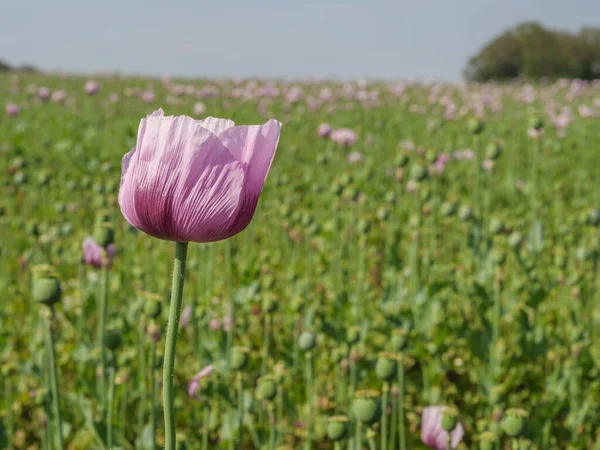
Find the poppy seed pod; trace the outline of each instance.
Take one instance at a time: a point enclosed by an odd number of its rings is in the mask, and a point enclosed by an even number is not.
[[[456,204],[453,202],[444,202],[441,206],[440,210],[440,214],[444,217],[449,217],[453,215],[456,211]]]
[[[500,219],[496,218],[492,218],[490,222],[489,227],[490,232],[493,234],[499,234],[503,232],[504,230],[504,222]]]
[[[119,329],[107,329],[105,333],[104,339],[104,343],[107,348],[112,351],[117,350],[121,346],[122,342],[122,335]]]
[[[277,393],[277,385],[274,378],[270,376],[264,376],[259,379],[256,391],[258,398],[263,400],[272,401],[276,397]]]
[[[236,371],[241,371],[246,368],[249,361],[249,350],[244,347],[236,347],[238,346],[232,348],[231,353],[231,368]]]
[[[263,300],[262,307],[264,312],[268,314],[272,314],[274,312],[278,309],[278,302],[275,298],[271,297],[268,297]]]
[[[538,130],[540,130],[544,128],[544,122],[542,118],[534,116],[531,116],[528,123],[528,128]]]
[[[522,409],[513,408],[506,410],[504,419],[502,423],[503,428],[506,434],[511,437],[518,437],[522,435],[525,431],[527,424],[527,420],[529,415],[527,411]]]
[[[406,347],[408,343],[409,332],[405,329],[401,328],[396,329],[392,330],[391,346],[395,351],[399,352],[403,351]]]
[[[110,245],[114,243],[114,230],[111,224],[106,222],[102,222],[104,223],[97,224],[94,230],[93,238],[96,243],[102,247],[106,249]]]
[[[395,160],[395,166],[400,167],[406,167],[407,163],[408,165],[409,160],[408,156],[405,154],[401,154],[397,156]]]
[[[145,315],[149,318],[154,319],[158,318],[161,314],[162,310],[162,302],[160,296],[153,294],[148,294],[145,300],[144,305],[144,311]]]
[[[62,288],[56,271],[52,266],[46,265],[39,265],[41,266],[36,266],[32,269],[34,273],[33,288],[32,294],[34,301],[50,306],[60,301],[62,296]]]
[[[359,341],[361,337],[361,333],[360,328],[356,326],[351,326],[353,327],[348,328],[346,335],[346,341],[350,346],[354,345],[359,342]]]
[[[488,431],[483,433],[479,435],[479,450],[497,450],[497,438],[493,433]]]
[[[364,424],[371,426],[379,421],[381,417],[382,411],[379,391],[375,390],[360,390],[356,392],[353,407],[353,411],[357,419]]]
[[[316,336],[313,332],[305,331],[300,335],[298,343],[299,347],[302,351],[307,352],[311,350],[315,347],[316,343]]]
[[[523,235],[519,232],[515,231],[509,236],[508,241],[509,246],[514,249],[518,248],[521,244],[523,240]]]
[[[458,410],[453,407],[447,407],[442,413],[442,418],[441,425],[443,429],[449,433],[453,431],[456,427],[458,422]]]
[[[468,130],[473,134],[477,135],[482,133],[484,131],[485,125],[483,121],[481,119],[477,118],[474,118],[470,119],[467,125]]]
[[[393,353],[387,352],[380,352],[375,367],[376,376],[382,380],[389,382],[396,376],[398,368],[398,362],[397,355]]]
[[[472,219],[474,214],[473,208],[469,205],[465,205],[461,206],[458,212],[458,216],[461,220],[466,222]]]
[[[346,438],[348,434],[348,423],[349,421],[347,417],[343,415],[336,415],[328,418],[327,423],[327,437],[333,441],[340,441]]]
[[[422,181],[426,179],[428,175],[427,169],[419,164],[416,164],[411,167],[410,172],[410,179],[414,181]]]
[[[487,147],[486,150],[486,158],[491,160],[495,160],[498,159],[501,154],[502,150],[500,143],[496,142],[490,142]]]

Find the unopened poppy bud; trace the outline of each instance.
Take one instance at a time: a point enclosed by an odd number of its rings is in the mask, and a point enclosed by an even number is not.
[[[348,328],[346,335],[346,341],[350,346],[354,345],[359,342],[359,341],[361,337],[361,333],[360,328],[356,326],[351,326],[353,327]]]
[[[311,350],[315,347],[316,343],[316,336],[313,332],[305,331],[300,335],[298,343],[299,347],[302,351],[307,352]]]
[[[60,301],[62,297],[62,291],[60,282],[58,278],[58,274],[52,266],[46,265],[40,265],[33,268],[34,277],[33,284],[33,290],[32,294],[34,301],[50,306]]]
[[[112,351],[117,350],[121,346],[122,342],[122,335],[120,330],[114,329],[108,329],[105,333],[104,339],[104,343],[107,348]]]
[[[428,175],[427,169],[419,164],[416,164],[411,167],[409,176],[411,180],[416,181],[422,181],[426,179]]]
[[[497,142],[490,142],[487,147],[486,152],[486,158],[491,160],[495,160],[498,159],[501,154],[502,150],[502,149],[501,145]]]
[[[231,351],[231,368],[236,371],[240,371],[245,369],[249,361],[249,350],[244,347],[233,347]]]
[[[503,426],[504,430],[508,436],[513,437],[518,437],[522,435],[526,429],[528,416],[529,416],[528,412],[522,409],[511,408],[505,412],[505,416],[503,422]]]
[[[146,316],[150,318],[155,319],[159,317],[162,311],[162,304],[160,296],[152,294],[145,300],[144,307],[144,312]]]
[[[401,154],[397,156],[395,160],[395,165],[398,167],[404,167],[408,164],[409,160],[408,156],[405,154]]]
[[[464,205],[459,209],[458,216],[462,221],[468,221],[472,219],[474,212],[472,207],[468,205]]]
[[[375,367],[376,376],[382,380],[389,382],[396,376],[398,368],[398,364],[397,355],[393,353],[385,352],[380,352]]]
[[[256,390],[258,398],[263,400],[272,401],[276,397],[277,393],[277,385],[273,377],[267,376],[259,378],[258,383],[257,390]]]
[[[357,419],[362,423],[370,426],[376,423],[380,420],[382,412],[379,391],[375,390],[360,390],[356,392],[353,407],[353,411]]]
[[[484,131],[485,125],[483,121],[481,119],[477,118],[474,118],[470,119],[467,126],[469,131],[473,134],[477,135],[482,133]]]
[[[531,116],[528,123],[528,128],[538,130],[538,131],[544,128],[544,122],[542,118],[534,116]]]
[[[104,222],[96,225],[93,236],[95,242],[103,248],[107,248],[109,245],[114,243],[114,230],[111,224]]]
[[[453,202],[444,202],[441,206],[440,210],[440,214],[444,217],[449,217],[453,215],[456,211],[456,204]]]
[[[333,441],[340,441],[346,438],[348,433],[348,423],[349,421],[347,417],[343,415],[336,415],[328,418],[327,423],[327,437]]]
[[[456,427],[458,422],[458,410],[453,407],[448,407],[443,410],[442,415],[442,420],[441,424],[443,429],[449,433],[453,431]]]

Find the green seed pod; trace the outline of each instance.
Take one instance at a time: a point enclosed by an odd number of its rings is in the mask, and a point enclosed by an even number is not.
[[[486,158],[489,159],[494,160],[498,159],[501,154],[502,150],[500,143],[496,142],[490,142],[487,147],[486,150]]]
[[[437,152],[433,150],[428,150],[425,155],[425,157],[426,161],[430,164],[432,164],[437,160],[438,156]]]
[[[317,163],[323,165],[327,164],[329,162],[329,158],[327,154],[322,153],[317,156]]]
[[[361,332],[360,328],[356,326],[349,327],[346,333],[346,341],[350,346],[354,345],[358,343],[361,337]]]
[[[371,228],[371,225],[369,221],[365,219],[360,219],[357,224],[357,231],[361,234],[368,234]]]
[[[341,175],[340,179],[340,183],[344,186],[348,186],[353,183],[354,180],[352,176],[348,173],[345,173]]]
[[[416,164],[411,167],[409,176],[411,180],[416,181],[422,181],[426,179],[428,175],[428,172],[426,168],[418,164]]]
[[[39,173],[37,178],[37,182],[38,186],[44,186],[48,185],[51,178],[49,172],[44,170]]]
[[[311,350],[315,347],[316,343],[316,336],[313,332],[305,331],[300,335],[298,343],[299,347],[302,351],[307,352]]]
[[[497,437],[491,432],[487,431],[480,434],[478,438],[479,442],[479,450],[498,450],[497,445]]]
[[[384,199],[385,199],[386,202],[391,204],[396,202],[396,193],[392,191],[388,191],[385,195]]]
[[[18,186],[19,185],[23,185],[27,183],[28,179],[28,177],[26,173],[22,171],[19,171],[14,174],[13,179],[13,184]]]
[[[441,424],[443,429],[449,433],[453,431],[456,427],[458,422],[458,410],[454,407],[449,407],[444,409],[442,413],[442,422]]]
[[[471,119],[470,119],[467,125],[469,132],[476,135],[480,134],[484,131],[485,125],[483,121],[481,119],[477,118],[473,118]]]
[[[536,130],[540,130],[544,128],[544,122],[542,118],[534,116],[531,116],[528,123],[528,128],[531,128]]]
[[[162,310],[162,302],[160,296],[153,294],[147,294],[147,298],[145,299],[144,308],[144,312],[148,318],[154,319],[158,318],[161,314]]]
[[[391,345],[394,350],[398,352],[402,352],[406,347],[408,343],[409,332],[405,329],[401,328],[396,329],[392,330]]]
[[[107,248],[109,245],[114,243],[114,230],[111,224],[105,222],[96,225],[93,236],[94,241],[103,248]]]
[[[376,375],[379,379],[390,382],[389,381],[393,380],[397,373],[398,367],[398,362],[397,355],[393,353],[387,352],[382,352],[378,354],[378,359],[375,366],[375,371]]]
[[[522,409],[511,408],[506,411],[504,419],[502,423],[503,428],[506,434],[511,437],[518,437],[522,435],[526,429],[528,416],[529,416],[528,412]]]
[[[241,371],[246,368],[249,361],[249,350],[244,347],[239,347],[237,346],[232,348],[231,353],[231,368],[236,371]]]
[[[379,391],[375,390],[361,390],[356,392],[353,407],[353,411],[357,419],[364,424],[371,426],[379,421],[382,413],[380,397]]]
[[[327,423],[327,437],[333,441],[340,441],[346,438],[348,434],[348,423],[349,421],[347,417],[343,415],[336,415],[328,418]]]
[[[509,246],[514,249],[518,248],[521,244],[523,240],[523,235],[519,232],[515,231],[509,236],[508,241]]]
[[[62,297],[62,291],[57,271],[51,266],[43,265],[33,267],[34,276],[32,296],[34,301],[50,306],[60,301]]]
[[[258,398],[263,400],[272,401],[276,397],[277,393],[277,385],[273,377],[269,376],[264,376],[259,379],[256,391]]]
[[[112,351],[117,350],[121,346],[122,342],[122,335],[119,329],[107,329],[105,333],[104,339],[104,343],[107,348]]]
[[[263,311],[267,314],[271,314],[277,310],[278,308],[278,303],[276,299],[272,297],[268,297],[264,299],[263,298],[262,307]]]
[[[588,249],[584,247],[580,247],[576,249],[576,251],[575,256],[578,261],[582,262],[591,260],[593,257],[593,252],[592,252]]]
[[[378,209],[377,214],[378,219],[383,222],[384,221],[388,220],[391,214],[391,211],[387,208],[386,208],[383,207]]]
[[[455,214],[456,210],[456,203],[452,202],[444,202],[441,206],[440,210],[440,214],[444,217],[449,217]]]
[[[469,205],[465,205],[461,206],[458,213],[458,217],[463,221],[470,221],[473,217],[474,213],[473,208]]]
[[[494,218],[490,221],[489,228],[490,232],[493,234],[499,234],[503,232],[504,230],[504,223],[501,219],[495,218]]]
[[[594,209],[588,212],[588,223],[591,225],[595,226],[599,226],[600,224],[600,209]]]
[[[408,156],[405,154],[401,154],[397,156],[395,160],[395,166],[400,168],[404,167],[408,164],[409,160]]]

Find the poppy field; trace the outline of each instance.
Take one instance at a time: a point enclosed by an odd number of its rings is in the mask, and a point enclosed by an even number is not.
[[[0,449],[236,449],[406,450],[411,449],[599,449],[600,438],[600,83],[569,80],[541,83],[442,84],[430,82],[210,80],[147,79],[112,76],[85,77],[12,73],[0,75],[0,346]]]

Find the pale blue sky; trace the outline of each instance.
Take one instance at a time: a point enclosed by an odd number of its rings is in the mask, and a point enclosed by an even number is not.
[[[82,72],[115,71],[132,74],[202,76],[228,76],[373,78],[458,80],[467,59],[495,34],[521,21],[537,20],[549,26],[576,31],[581,25],[600,25],[600,0],[235,0],[159,0],[0,0],[0,58],[14,64],[31,63],[44,69]]]

